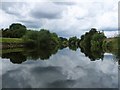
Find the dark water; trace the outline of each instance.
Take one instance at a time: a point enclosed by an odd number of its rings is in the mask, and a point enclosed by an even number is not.
[[[101,57],[98,55],[91,56],[90,52],[90,56],[85,54],[86,53],[82,53],[80,49],[76,49],[72,50],[68,48],[64,48],[66,49],[58,50],[47,50],[49,51],[43,50],[35,50],[31,51],[27,50],[23,50],[18,52],[5,53],[3,54],[1,59],[2,63],[2,87],[5,88],[118,88],[118,63],[116,59],[115,60],[115,56],[109,53],[102,53]]]

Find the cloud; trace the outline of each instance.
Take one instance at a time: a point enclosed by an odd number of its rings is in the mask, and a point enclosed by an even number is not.
[[[61,5],[75,5],[77,3],[73,2],[53,2],[54,4]]]
[[[28,4],[27,3],[21,2],[3,2],[1,3],[2,5],[1,9],[8,14],[18,16],[16,17],[20,16],[24,15],[22,14],[26,12],[23,12],[26,10],[23,10],[27,7],[24,7]]]
[[[2,20],[0,23],[0,27],[2,28],[4,27],[5,29],[9,25],[13,23],[18,22],[25,24],[28,28],[34,28],[38,30],[41,28],[45,28],[48,29],[53,32],[57,32],[59,35],[67,37],[73,36],[77,35],[79,37],[85,32],[90,30],[93,26],[94,27],[100,30],[111,29],[116,30],[118,26],[118,15],[117,17],[118,11],[118,6],[117,8],[118,1],[116,0],[107,1],[109,0],[101,1],[99,1],[97,2],[93,0],[92,2],[86,0],[84,0],[88,2],[84,2],[77,0],[65,1],[67,0],[60,2],[56,2],[48,0],[47,0],[43,2],[29,2],[31,1],[23,2],[2,2],[2,7],[0,11],[1,14],[2,12],[2,17],[0,17]],[[1,24],[5,23],[4,24],[4,25]]]
[[[41,27],[42,26],[42,22],[40,22],[36,20],[30,20],[32,21],[28,20],[18,20],[21,22],[27,27],[34,29],[37,29]]]
[[[62,11],[65,9],[63,7],[55,5],[55,4],[49,2],[49,3],[44,2],[46,3],[42,2],[44,3],[40,3],[33,5],[36,6],[32,9],[31,10],[31,14],[30,12],[31,16],[33,16],[35,18],[41,19],[39,18],[55,19],[63,17],[61,16],[62,14]]]

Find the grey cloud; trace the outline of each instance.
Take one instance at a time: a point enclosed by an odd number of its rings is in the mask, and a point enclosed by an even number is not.
[[[81,31],[81,33],[75,32],[69,32],[75,29],[73,28],[70,29],[64,30],[60,30],[60,29],[57,31],[56,32],[59,36],[68,38],[73,36],[77,36],[79,39],[81,35],[85,33],[84,32],[88,31],[89,30],[91,29],[86,30],[86,29],[79,30]],[[53,31],[55,31],[54,29]]]
[[[30,88],[30,85],[29,84],[26,84],[25,80],[23,79],[22,75],[20,74],[20,72],[22,72],[22,69],[16,69],[16,70],[12,70],[7,72],[4,75],[2,75],[2,88],[14,87],[14,88],[17,88],[19,87],[22,88],[22,87],[27,87]],[[18,77],[15,77],[13,78],[11,75],[13,75],[14,76],[16,74]],[[19,75],[17,75],[19,73],[19,74],[21,75],[21,77],[19,77]],[[8,82],[8,84],[5,83]],[[9,83],[8,81],[10,81]],[[20,82],[22,82],[21,84]],[[17,81],[16,78],[17,78]],[[19,77],[19,78],[18,77]],[[14,83],[14,84],[13,84]]]
[[[42,25],[42,23],[36,20],[32,21],[28,20],[18,20],[21,22],[28,28],[40,28]]]
[[[21,68],[14,70],[9,71],[5,73],[2,77],[3,77],[3,88],[7,88],[5,87],[12,88],[29,88],[29,87],[33,88],[32,86],[37,87],[35,88],[46,87],[50,88],[59,87],[72,88],[76,87],[79,88],[83,87],[94,88],[108,87],[115,88],[117,87],[117,81],[114,80],[117,75],[111,74],[105,74],[101,71],[97,71],[96,68],[97,67],[92,68],[88,67],[78,67],[78,66],[73,69],[75,70],[77,69],[79,73],[79,75],[81,74],[81,70],[82,70],[87,74],[81,77],[76,80],[72,79],[67,79],[66,75],[62,74],[62,72],[61,72],[63,68],[54,66],[50,66],[46,67],[36,66],[38,67],[34,67],[29,70],[28,70],[25,68]],[[73,75],[77,76],[76,74]],[[10,81],[12,82],[7,82]]]
[[[4,74],[3,73],[2,83],[3,81],[2,86],[4,88],[23,88],[21,87],[26,88],[31,88],[29,87],[34,88],[31,86],[36,86],[36,88],[39,87],[37,88],[42,87],[47,87],[46,85],[48,82],[48,84],[52,82],[55,82],[57,80],[64,80],[66,78],[61,72],[61,68],[57,67],[52,67],[50,66],[46,67],[42,67],[38,66],[38,67],[31,68],[31,69],[29,72],[26,68],[23,68],[9,71]],[[10,81],[12,82],[8,82],[8,80]],[[26,72],[26,69],[28,71]],[[38,84],[38,86],[35,85]],[[33,76],[28,76],[31,75]],[[25,72],[27,73],[23,73]],[[46,84],[44,84],[45,82]],[[33,83],[34,82],[36,83]]]
[[[118,28],[104,28],[101,30],[108,31],[118,31]]]
[[[30,13],[32,17],[40,19],[40,18],[53,19],[57,19],[62,17],[62,13],[65,8],[63,7],[58,6],[53,4],[54,3],[49,3],[39,4],[39,3],[36,5],[35,6],[31,11]]]
[[[34,68],[30,71],[36,74],[37,76],[38,74],[39,73],[46,73],[47,72],[52,73],[53,72],[60,73],[61,68],[59,67],[47,66],[49,67],[41,67],[39,66]],[[40,72],[38,72],[38,71],[39,71]]]
[[[75,5],[77,3],[73,2],[53,2],[54,4],[61,5]]]
[[[25,23],[26,27],[31,28],[40,28],[41,26],[39,24],[35,23]]]
[[[76,67],[80,69],[81,69],[88,74],[84,76],[83,77],[78,79],[76,82],[77,83],[73,85],[76,87],[81,88],[81,87],[92,88],[94,87],[95,88],[107,87],[112,88],[116,88],[118,84],[118,81],[114,80],[116,76],[117,75],[111,74],[105,74],[101,71],[97,71],[95,67],[94,68],[84,67]]]
[[[36,18],[43,18],[52,19],[56,19],[61,17],[58,13],[54,13],[44,12],[38,11],[34,11],[33,13],[32,11],[32,16]]]
[[[1,5],[2,5],[1,9],[8,14],[15,15],[16,16],[20,16],[20,12],[19,14],[18,9],[24,5],[26,3],[21,2],[17,3],[19,2],[2,2]]]
[[[75,80],[57,80],[57,81],[50,83],[49,82],[47,86],[50,88],[57,88],[55,87],[59,88],[62,87],[63,88],[67,88],[65,87],[69,88],[70,87],[71,89],[71,85],[72,86],[76,83]]]
[[[26,9],[26,5],[27,7],[30,7],[30,8],[29,8],[30,12],[28,12],[28,16],[30,16],[34,18],[40,19],[41,18],[53,19],[57,19],[62,17],[62,13],[65,8],[64,6],[62,7],[55,4],[51,2],[52,3],[42,3],[38,2],[40,3],[35,3],[35,5],[32,5],[34,7],[31,8],[30,4],[31,6],[31,3],[21,2],[3,2],[1,3],[0,3],[2,6],[1,10],[2,10],[8,14],[17,16],[17,17],[22,15],[21,12],[22,14],[22,10]],[[23,14],[25,12],[24,10]]]

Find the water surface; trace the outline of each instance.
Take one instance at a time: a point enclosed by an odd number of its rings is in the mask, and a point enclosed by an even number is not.
[[[88,57],[83,53],[82,53],[80,49],[78,49],[75,51],[68,48],[64,48],[66,49],[58,50],[54,50],[51,54],[49,50],[48,52],[42,51],[38,51],[37,54],[34,52],[29,52],[29,54],[24,52],[18,52],[6,53],[0,58],[2,61],[2,87],[5,88],[118,88],[118,62],[115,60],[114,55],[113,55],[109,53],[104,53],[104,55],[101,60],[101,58],[100,58],[97,60],[92,60]]]

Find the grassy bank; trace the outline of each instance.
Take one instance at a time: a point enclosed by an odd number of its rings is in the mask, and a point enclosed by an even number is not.
[[[111,38],[106,38],[103,42],[103,46],[102,46],[105,52],[108,52],[115,53],[119,50],[119,46],[118,43],[120,40],[120,38],[118,37],[115,37]]]
[[[24,43],[24,41],[20,38],[0,38],[0,43]]]

